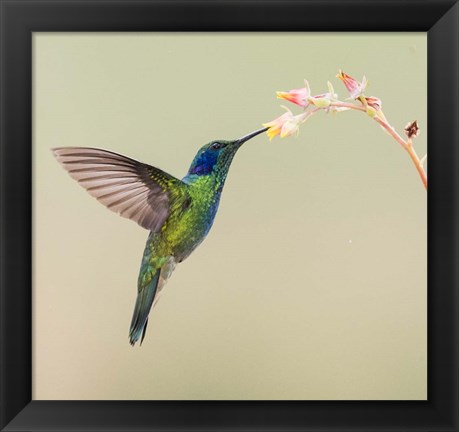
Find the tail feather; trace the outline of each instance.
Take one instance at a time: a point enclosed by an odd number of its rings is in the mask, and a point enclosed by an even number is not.
[[[142,332],[142,336],[140,342],[140,346],[142,345],[146,332],[147,327],[148,323],[148,316],[146,321],[145,324],[145,325]]]
[[[133,345],[141,338],[140,345],[144,339],[148,320],[148,316],[154,300],[157,289],[160,272],[159,268],[149,283],[138,292],[131,323],[129,337],[131,345]]]

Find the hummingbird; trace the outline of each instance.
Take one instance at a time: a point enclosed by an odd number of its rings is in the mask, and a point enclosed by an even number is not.
[[[140,340],[140,346],[145,337],[150,311],[157,302],[161,292],[177,264],[185,260],[203,241],[212,227],[219,205],[221,195],[233,158],[243,143],[269,129],[263,128],[235,140],[214,140],[201,147],[194,158],[187,173],[181,180],[160,169],[113,152],[97,148],[79,147],[61,147],[52,149],[54,156],[73,178],[92,196],[112,211],[135,222],[149,232],[142,258],[137,284],[137,294],[129,332],[129,341],[132,346]]]

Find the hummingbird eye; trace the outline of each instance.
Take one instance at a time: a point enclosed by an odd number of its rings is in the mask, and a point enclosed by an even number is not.
[[[226,146],[225,145],[225,144],[220,142],[216,142],[211,145],[211,149],[216,150],[218,150]]]

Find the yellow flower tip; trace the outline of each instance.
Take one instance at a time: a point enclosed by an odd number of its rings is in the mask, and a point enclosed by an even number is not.
[[[266,132],[267,135],[270,141],[276,136],[279,134],[279,129],[274,127],[270,127]],[[266,127],[268,127],[267,125]]]
[[[287,92],[277,92],[277,98],[280,99],[287,100],[287,101],[295,103],[295,96]]]
[[[290,92],[286,92],[278,91],[277,93],[276,91],[277,98],[280,99],[286,100],[290,102],[294,102],[295,101],[295,97]]]

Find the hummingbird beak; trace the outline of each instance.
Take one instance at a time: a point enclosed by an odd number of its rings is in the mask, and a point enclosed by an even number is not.
[[[268,127],[261,129],[253,132],[249,134],[244,136],[236,141],[237,146],[238,145],[242,145],[245,142],[258,135],[262,133],[267,131]]]

